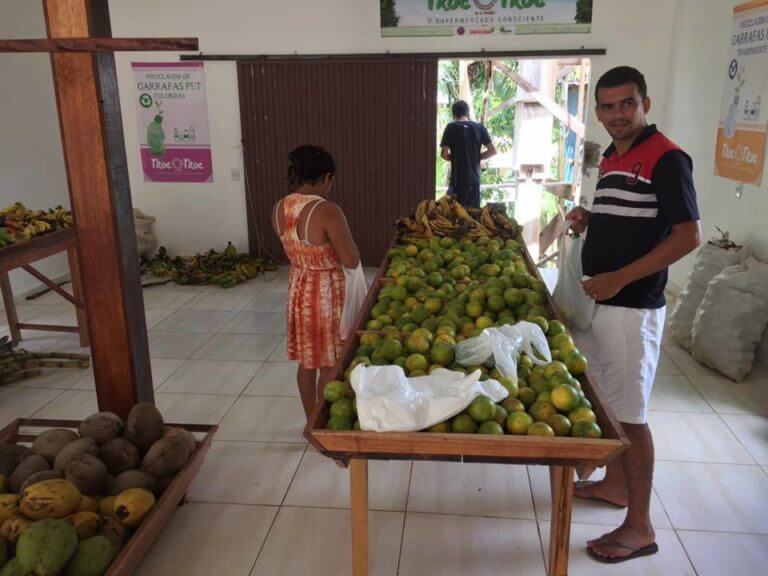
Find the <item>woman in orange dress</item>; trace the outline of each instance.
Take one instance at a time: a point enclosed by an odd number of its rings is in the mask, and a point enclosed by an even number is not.
[[[289,155],[289,169],[290,193],[276,203],[273,215],[273,226],[291,263],[287,305],[288,357],[299,363],[297,382],[304,410],[308,418],[326,383],[332,379],[334,366],[341,351],[340,322],[344,303],[345,283],[342,266],[353,270],[359,263],[359,253],[343,213],[339,207],[326,199],[335,175],[335,162],[331,155],[321,147],[305,145],[295,149]]]

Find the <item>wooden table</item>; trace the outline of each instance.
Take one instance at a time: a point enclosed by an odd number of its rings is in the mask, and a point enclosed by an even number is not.
[[[383,433],[360,431],[336,431],[325,429],[330,407],[327,402],[318,403],[303,434],[316,448],[327,456],[349,465],[353,576],[368,576],[368,459],[434,460],[461,462],[542,465],[549,467],[552,504],[548,572],[549,576],[567,576],[574,471],[604,466],[630,446],[627,437],[588,372],[580,380],[583,390],[592,404],[602,431],[602,439],[564,437],[496,436],[415,432],[411,433]],[[345,369],[353,359],[370,312],[383,284],[382,279],[389,265],[389,259],[385,259],[371,288],[356,323],[358,331],[346,344],[336,368],[336,379],[342,379]],[[526,252],[528,270],[540,280],[538,272]],[[553,317],[562,318],[549,297],[548,308]]]
[[[36,330],[79,333],[80,345],[84,347],[89,345],[89,339],[86,312],[82,297],[82,288],[77,243],[77,236],[75,227],[43,235],[21,242],[0,249],[0,286],[11,337],[15,341],[20,341],[22,337],[21,330]],[[19,322],[8,273],[15,268],[22,268],[76,307],[77,326],[66,326]],[[33,267],[32,263],[65,251],[67,252],[73,293],[71,295]]]

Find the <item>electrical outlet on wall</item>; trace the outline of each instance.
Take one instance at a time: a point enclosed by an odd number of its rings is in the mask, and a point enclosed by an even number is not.
[[[231,171],[231,180],[237,182],[235,181],[240,181],[241,175],[241,170],[238,168],[232,168]]]

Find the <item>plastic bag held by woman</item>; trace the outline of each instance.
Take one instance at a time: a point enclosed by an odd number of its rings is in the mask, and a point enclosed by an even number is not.
[[[595,301],[585,294],[582,284],[582,279],[584,278],[581,259],[584,240],[581,235],[565,236],[561,256],[561,267],[556,287],[553,294],[553,299],[569,326],[574,330],[581,331],[588,331],[591,326],[595,308]]]
[[[367,295],[368,288],[361,262],[355,269],[343,268],[345,283],[345,296],[340,327],[342,340],[347,340],[355,328],[355,321]]]

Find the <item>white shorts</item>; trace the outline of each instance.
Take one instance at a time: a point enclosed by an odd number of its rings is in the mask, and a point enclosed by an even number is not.
[[[587,357],[590,369],[600,389],[620,423],[643,424],[647,422],[648,405],[658,363],[663,332],[666,308],[654,309],[637,309],[597,304],[591,328],[588,332],[574,332],[575,342],[582,353]]]

